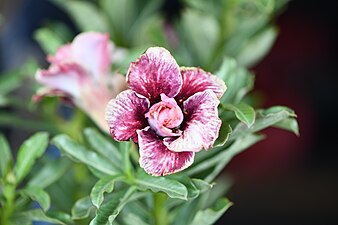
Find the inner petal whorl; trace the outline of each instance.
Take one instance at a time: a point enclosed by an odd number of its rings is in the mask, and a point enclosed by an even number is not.
[[[173,136],[180,136],[182,132],[177,129],[183,121],[184,117],[181,108],[177,104],[174,98],[168,98],[165,94],[161,94],[161,100],[163,101],[157,103],[150,107],[149,111],[145,115],[151,128],[151,129],[155,131],[157,135],[164,137]]]

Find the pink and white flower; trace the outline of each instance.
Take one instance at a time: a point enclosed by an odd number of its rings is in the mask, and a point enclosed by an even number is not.
[[[158,47],[148,49],[136,62],[131,63],[127,76],[129,89],[122,92],[114,99],[109,102],[106,111],[106,119],[109,125],[112,137],[118,141],[126,141],[130,139],[139,144],[140,165],[147,173],[156,176],[162,176],[182,171],[193,163],[195,153],[203,149],[209,150],[218,136],[221,123],[217,109],[219,101],[226,89],[224,82],[213,75],[198,68],[179,67],[174,59],[166,49]]]
[[[116,73],[111,75],[111,62],[113,57],[121,55],[121,50],[117,49],[109,39],[109,35],[93,32],[82,33],[75,37],[72,43],[63,46],[59,48],[54,56],[48,56],[48,60],[51,64],[47,70],[38,70],[36,74],[37,81],[47,86],[39,90],[35,98],[38,99],[44,96],[62,96],[69,99],[89,115],[98,126],[104,130],[109,130],[104,119],[105,108],[110,99],[116,97],[117,94],[126,88],[126,82],[124,76]]]

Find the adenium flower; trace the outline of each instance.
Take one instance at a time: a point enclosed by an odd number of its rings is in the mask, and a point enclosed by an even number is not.
[[[109,125],[112,137],[118,141],[126,141],[131,138],[134,142],[138,143],[140,156],[139,162],[141,167],[149,174],[156,176],[162,176],[182,171],[193,163],[195,153],[203,149],[210,149],[218,136],[221,124],[217,108],[221,97],[226,89],[224,82],[213,75],[198,68],[179,67],[174,59],[166,49],[158,47],[148,49],[136,62],[131,63],[127,75],[127,80],[129,89],[122,92],[109,102],[106,111],[106,119]]]
[[[84,32],[75,37],[72,43],[64,45],[59,48],[54,56],[48,56],[48,60],[51,64],[47,70],[37,70],[36,75],[36,80],[47,87],[40,89],[34,99],[38,100],[43,96],[61,96],[69,99],[79,107],[93,119],[101,129],[108,131],[107,125],[104,119],[105,108],[110,99],[113,98],[120,92],[126,88],[126,84],[124,76],[116,73],[110,75],[111,64],[112,58],[121,57],[121,50],[117,49],[109,39],[109,35],[93,32]]]

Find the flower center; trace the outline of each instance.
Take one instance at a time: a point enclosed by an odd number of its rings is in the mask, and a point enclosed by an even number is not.
[[[182,132],[177,129],[183,121],[183,114],[180,108],[177,104],[174,98],[168,98],[165,94],[161,94],[161,99],[162,101],[151,106],[149,111],[145,115],[151,128],[155,131],[157,135],[164,137],[169,136],[180,136]]]

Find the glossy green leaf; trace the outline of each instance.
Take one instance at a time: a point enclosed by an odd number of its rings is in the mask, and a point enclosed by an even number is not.
[[[210,225],[215,223],[225,212],[232,204],[228,199],[223,198],[216,202],[216,204],[211,208],[210,208],[203,210],[198,211],[190,225]]]
[[[230,103],[234,104],[239,103],[242,98],[250,91],[252,90],[254,82],[254,78],[253,74],[248,71],[244,68],[238,65],[234,59],[230,58],[225,58],[219,70],[214,74],[223,80],[227,86],[227,90],[226,91],[221,99],[221,103]]]
[[[79,144],[74,141],[66,135],[62,134],[57,136],[53,138],[52,143],[53,143],[64,153],[68,156],[96,169],[108,175],[115,175],[119,173],[119,170],[112,165],[112,163],[107,160],[107,159]]]
[[[107,176],[102,178],[94,185],[94,186],[91,191],[90,197],[93,204],[95,206],[98,208],[99,208],[104,199],[104,192],[109,193],[113,191],[115,180],[121,176]]]
[[[144,190],[148,189],[154,192],[159,192],[161,191],[165,193],[170,197],[172,198],[176,198],[180,199],[187,200],[188,192],[186,187],[181,183],[173,179],[172,179],[165,177],[154,177],[142,172],[136,177],[135,182],[138,187]]]
[[[9,224],[14,225],[31,224],[32,221],[40,221],[47,222],[55,224],[67,225],[69,224],[67,224],[61,220],[57,219],[47,215],[40,209],[32,209],[34,210],[24,211],[26,212],[17,213],[12,216],[11,223]]]
[[[293,111],[285,107],[278,106],[276,107],[272,107],[268,109],[264,110],[258,110],[255,122],[250,128],[243,124],[238,124],[234,130],[233,131],[229,139],[233,140],[241,136],[244,136],[261,130],[279,123],[286,119],[293,118],[296,116]]]
[[[224,109],[233,111],[238,119],[244,123],[249,127],[250,127],[254,124],[255,120],[255,110],[250,106],[245,103],[241,102],[242,103],[234,104],[223,104],[222,106]]]
[[[32,168],[34,164],[36,159],[42,156],[44,152],[48,145],[48,134],[44,132],[39,132],[34,135],[25,141],[21,146],[19,150],[16,163],[14,167],[14,174],[16,178],[16,182],[18,183],[29,173]]]
[[[227,123],[223,121],[222,120],[222,124],[219,132],[219,136],[218,137],[214,143],[213,147],[217,147],[222,146],[226,143],[232,131],[232,130],[231,126]]]
[[[104,14],[102,14],[96,6],[92,3],[88,1],[80,1],[70,0],[66,1],[60,0],[53,0],[55,3],[65,9],[75,22],[80,29],[80,30],[85,31],[90,31],[107,32],[109,28],[107,19]]]
[[[124,206],[135,191],[136,190],[132,187],[128,188],[130,189],[125,188],[124,190],[116,191],[113,192],[108,200],[104,202],[96,212],[96,216],[95,217],[90,223],[90,225],[98,225],[111,224],[115,219]]]
[[[24,196],[28,197],[39,204],[44,211],[47,211],[50,206],[50,198],[47,192],[46,192],[42,189],[40,187],[28,186],[26,187],[19,192]]]
[[[9,169],[10,165],[12,161],[12,157],[9,145],[7,141],[3,135],[1,133],[0,136],[0,172],[0,176],[4,178],[5,178]]]
[[[72,218],[72,219],[77,220],[87,218],[94,209],[95,209],[93,205],[89,196],[86,196],[76,201],[74,205],[71,210]]]
[[[84,131],[85,136],[91,147],[93,149],[112,162],[116,167],[120,167],[121,161],[121,154],[118,148],[113,145],[111,141],[108,140],[101,134],[95,129],[91,128],[86,128]]]
[[[36,186],[41,188],[45,188],[57,181],[60,178],[70,169],[71,163],[67,158],[60,158],[60,159],[50,162],[46,163],[37,173],[35,173],[28,183],[29,186]]]

